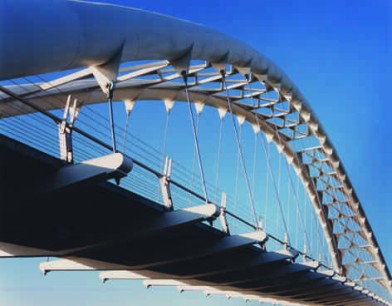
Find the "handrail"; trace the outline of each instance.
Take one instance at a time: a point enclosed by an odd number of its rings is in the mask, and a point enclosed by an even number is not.
[[[50,112],[45,110],[2,86],[0,86],[0,91],[13,98],[32,108],[38,112],[48,117],[54,121],[58,124],[62,122],[63,120]],[[81,129],[74,126],[71,127],[66,121],[65,125],[81,135],[101,146],[111,151],[112,151],[112,146],[86,132]],[[177,182],[177,181],[170,179],[170,183],[189,194],[190,194],[201,200],[215,205],[219,208],[221,206],[211,202],[207,199],[201,195]],[[301,255],[307,259],[314,261],[318,261],[301,251],[291,246],[286,242],[278,238],[273,235],[266,233],[267,237],[285,246]],[[132,159],[134,164],[155,175],[159,178],[163,177],[164,175],[141,162],[133,158]],[[225,209],[225,213],[226,213],[235,219],[255,230],[261,229],[259,227],[249,222],[235,214]],[[320,262],[320,266],[321,266],[327,269],[333,270],[332,268]]]

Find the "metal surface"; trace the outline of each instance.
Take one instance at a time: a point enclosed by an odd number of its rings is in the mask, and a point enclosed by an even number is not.
[[[188,67],[188,73],[196,78],[194,84],[189,84],[189,93],[192,101],[199,101],[219,109],[227,109],[224,91],[220,88],[204,88],[204,84],[223,80],[219,73],[205,77],[202,72],[212,66],[231,65],[227,75],[243,75],[245,70],[251,77],[250,85],[262,84],[262,89],[249,90],[245,79],[227,87],[241,91],[241,95],[230,95],[234,115],[242,116],[253,126],[259,126],[268,138],[274,142],[293,166],[309,194],[323,228],[335,266],[345,275],[357,270],[359,266],[367,266],[379,273],[379,277],[372,277],[388,290],[391,291],[391,276],[380,249],[357,196],[333,146],[304,97],[284,73],[270,61],[250,47],[228,36],[199,25],[153,13],[113,5],[99,4],[86,1],[73,1],[25,0],[17,1],[5,0],[0,3],[0,11],[5,12],[0,31],[0,41],[6,41],[0,53],[0,80],[77,68],[87,68],[53,80],[49,83],[42,82],[30,87],[28,91],[21,92],[14,86],[0,88],[5,94],[0,96],[0,114],[4,117],[36,112],[45,113],[58,123],[62,121],[47,110],[65,107],[58,103],[46,104],[44,98],[58,98],[64,101],[69,94],[86,104],[104,102],[105,96],[96,71],[107,71],[110,75],[109,63],[142,60],[160,60],[140,67],[136,67],[118,77],[113,100],[138,100],[173,99],[186,101],[186,92],[184,86],[175,81],[182,78],[176,71],[184,55],[189,54],[191,60],[204,60],[207,64]],[[318,144],[295,151],[292,145],[294,141],[313,136]],[[356,251],[364,249],[373,260],[363,261]],[[16,109],[11,106],[21,100],[19,93],[30,106],[24,105]],[[278,93],[278,99],[267,99],[263,94],[270,91]],[[162,70],[169,68],[171,63],[174,71],[168,76],[163,76]],[[254,99],[258,102],[257,107],[244,103],[248,99]],[[355,258],[352,262],[343,263],[346,253]],[[147,74],[156,76],[149,80],[138,78]],[[94,74],[96,80],[80,80]],[[361,274],[358,281],[373,278]],[[23,12],[18,9],[18,5],[25,5]],[[348,246],[338,247],[343,240]],[[37,21],[31,25],[31,15]],[[354,237],[359,237],[365,243],[360,243]],[[54,85],[62,91],[54,90]],[[280,104],[288,103],[286,108]]]
[[[0,248],[17,251],[7,256],[52,256],[68,258],[64,260],[42,263],[40,269],[44,272],[68,270],[109,270],[100,276],[105,280],[116,278],[145,280],[147,286],[165,285],[211,287],[210,294],[220,293],[247,299],[270,299],[288,305],[292,304],[315,305],[328,301],[329,305],[353,305],[358,302],[365,302],[369,305],[378,305],[378,301],[370,293],[333,278],[333,274],[323,273],[318,262],[301,261],[293,262],[297,255],[287,250],[266,252],[259,243],[265,243],[266,234],[261,231],[240,235],[229,235],[202,222],[219,217],[219,209],[214,205],[208,204],[172,211],[115,185],[106,183],[96,183],[68,192],[37,194],[25,191],[15,196],[15,191],[25,186],[24,181],[38,181],[64,167],[62,162],[36,151],[10,141],[6,146],[3,140],[0,151],[9,161],[7,165],[15,172],[5,183],[10,193],[6,194],[1,204],[3,215]],[[328,284],[334,284],[346,288],[338,292],[332,290],[322,294],[315,294]],[[63,212],[54,216],[51,208],[55,198],[58,209]],[[28,169],[22,179],[15,173],[20,167]],[[23,209],[24,214],[20,216],[19,209]],[[94,218],[90,217],[94,210]]]

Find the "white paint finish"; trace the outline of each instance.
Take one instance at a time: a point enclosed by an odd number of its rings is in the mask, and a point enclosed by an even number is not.
[[[153,286],[183,286],[188,284],[186,283],[181,281],[168,279],[152,279],[150,280],[144,280],[143,283],[145,287],[149,288]]]
[[[34,248],[26,247],[8,243],[2,242],[0,242],[0,258],[24,257],[33,257],[50,256],[53,252],[46,250]]]
[[[110,271],[102,272],[99,274],[99,278],[104,282],[108,280],[144,280],[149,278],[147,277],[142,275],[134,272],[124,270],[124,271],[118,270],[120,271]]]
[[[131,170],[133,166],[132,160],[128,157],[120,153],[114,153],[109,155],[85,161],[81,163],[73,165],[65,166],[59,169],[53,177],[49,178],[45,185],[44,191],[54,191],[90,181],[94,181],[98,180],[105,181],[111,178],[117,178],[126,176]]]
[[[287,85],[287,90],[295,90],[293,84],[283,72],[266,58],[247,45],[226,35],[197,24],[145,11],[113,5],[67,0],[53,1],[45,0],[22,0],[18,1],[3,1],[0,5],[0,9],[9,12],[0,33],[2,40],[7,41],[0,55],[0,79],[7,79],[25,75],[35,74],[87,66],[98,66],[109,62],[123,47],[121,61],[162,59],[175,60],[182,57],[192,48],[191,58],[217,62],[224,58],[228,64],[244,67],[248,65],[253,72],[262,74],[268,70],[269,79]],[[22,12],[16,8],[22,4],[26,9]],[[30,22],[32,15],[36,21],[32,27]],[[30,39],[13,39],[20,36]],[[115,14],[116,18],[109,18]],[[41,44],[36,46],[38,40]]]
[[[39,268],[42,273],[45,274],[52,271],[87,271],[96,270],[96,268],[80,263],[67,259],[59,259],[61,260],[47,261],[40,263]]]
[[[101,66],[109,62],[122,49],[121,61],[152,59],[167,59],[172,61],[180,58],[192,48],[191,59],[200,59],[215,62],[218,69],[229,64],[239,68],[244,67],[262,80],[266,81],[284,96],[290,97],[291,104],[299,110],[302,118],[318,128],[311,133],[317,132],[321,142],[323,150],[333,162],[332,166],[339,175],[340,182],[347,181],[347,177],[334,148],[305,100],[299,91],[281,70],[252,48],[223,34],[199,25],[153,13],[106,4],[99,4],[86,1],[66,0],[53,1],[45,0],[27,0],[13,1],[8,0],[0,2],[0,10],[8,12],[5,16],[4,26],[0,28],[0,42],[6,41],[0,54],[0,80],[26,75],[57,71],[72,68],[91,66]],[[320,215],[320,221],[324,229],[336,268],[341,266],[341,260],[332,230],[326,223],[327,217]],[[365,235],[370,237],[369,242],[376,250],[378,246],[376,240],[370,235],[372,231],[360,206],[356,211],[357,215],[364,220],[363,225]],[[301,178],[317,210],[319,205],[316,194],[309,184],[306,176],[302,174]],[[359,203],[358,199],[349,182],[344,190],[352,203]],[[380,252],[375,252],[374,257],[383,265],[384,260]],[[381,271],[385,279],[389,282],[389,273],[385,266]],[[25,10],[19,10],[17,5],[23,5]],[[295,159],[290,158],[289,162],[297,163]],[[107,17],[116,14],[116,19]],[[32,25],[31,18],[36,21]]]
[[[219,209],[216,205],[212,204],[205,204],[203,205],[186,208],[165,213],[163,216],[158,217],[155,221],[151,223],[147,230],[160,230],[162,229],[194,222],[200,222],[207,219],[216,217],[219,213]]]

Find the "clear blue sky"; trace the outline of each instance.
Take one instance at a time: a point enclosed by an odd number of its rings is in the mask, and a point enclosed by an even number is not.
[[[390,99],[392,60],[392,2],[387,0],[359,1],[350,0],[310,1],[269,1],[259,0],[237,1],[216,1],[206,0],[192,1],[156,0],[144,1],[111,0],[110,2],[155,11],[204,24],[243,40],[271,59],[286,72],[301,90],[310,103],[336,147],[359,197],[390,268],[392,263],[392,202],[391,131],[388,117],[392,109]],[[159,305],[163,306],[198,305],[246,305],[242,300],[227,300],[220,297],[204,298],[201,293],[178,293],[173,289],[144,289],[140,282],[114,282],[104,285],[100,284],[95,273],[53,273],[44,278],[38,271],[39,260],[0,260],[0,305],[14,306],[47,305]]]

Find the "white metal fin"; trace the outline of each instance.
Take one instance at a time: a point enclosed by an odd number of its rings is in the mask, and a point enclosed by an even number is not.
[[[165,107],[167,112],[170,113],[175,103],[175,101],[167,99],[164,100]]]
[[[129,100],[128,99],[124,100],[124,102],[125,110],[127,114],[128,117],[130,115],[133,110],[136,103],[137,102],[133,100]]]
[[[236,115],[237,120],[239,125],[242,126],[245,121],[245,116],[243,115]]]
[[[205,103],[203,102],[194,102],[195,108],[198,116],[200,115],[205,105]]]
[[[116,81],[118,73],[122,55],[123,49],[123,45],[121,45],[120,49],[116,52],[112,58],[104,64],[97,66],[90,66],[91,70],[97,82],[101,88],[103,92],[107,95],[109,94],[109,89],[108,84],[114,83]]]
[[[217,109],[220,119],[221,121],[225,116],[227,112],[227,109],[225,108],[219,108]]]
[[[188,75],[190,63],[192,55],[193,45],[193,43],[181,56],[175,59],[170,60],[170,63],[173,67],[176,72],[181,75],[181,74],[185,72]]]
[[[254,132],[256,135],[260,132],[260,128],[259,124],[255,123],[256,124],[252,124],[252,128]]]

